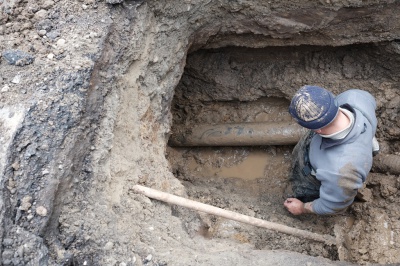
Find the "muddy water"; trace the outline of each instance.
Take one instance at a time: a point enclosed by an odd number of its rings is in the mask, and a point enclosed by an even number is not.
[[[238,178],[246,180],[253,180],[261,178],[269,178],[287,172],[289,159],[289,150],[279,151],[279,155],[275,149],[273,153],[271,149],[253,149],[255,148],[246,150],[244,149],[240,152],[230,149],[225,149],[221,152],[216,152],[209,149],[202,150],[198,150],[197,158],[191,157],[188,161],[188,170],[192,172],[196,172],[198,177]]]

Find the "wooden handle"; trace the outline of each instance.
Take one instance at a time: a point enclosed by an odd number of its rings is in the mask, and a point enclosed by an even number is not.
[[[245,215],[206,204],[198,202],[181,197],[146,187],[139,185],[134,185],[133,190],[137,193],[142,194],[150,198],[188,208],[217,216],[236,221],[256,226],[295,236],[312,240],[325,243],[329,245],[336,245],[336,238],[330,235],[323,235],[287,226],[280,224],[267,221]]]

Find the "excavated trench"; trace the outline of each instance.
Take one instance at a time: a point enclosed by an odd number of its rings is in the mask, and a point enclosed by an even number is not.
[[[341,235],[345,244],[339,259],[359,263],[399,263],[399,214],[395,206],[400,201],[395,195],[399,186],[399,179],[390,173],[398,174],[394,168],[387,165],[384,172],[377,162],[367,181],[362,200],[358,200],[343,214],[336,216],[319,217],[312,215],[297,217],[290,215],[282,206],[286,195],[287,179],[291,162],[291,152],[301,132],[295,126],[287,111],[291,95],[304,84],[312,84],[325,87],[337,94],[350,88],[359,88],[369,91],[376,97],[378,104],[377,112],[379,123],[377,135],[383,154],[394,154],[399,144],[397,133],[398,94],[395,89],[398,83],[397,70],[400,64],[391,54],[394,44],[379,43],[332,47],[312,46],[268,47],[260,49],[233,47],[197,51],[189,54],[183,75],[176,89],[172,105],[173,121],[167,156],[174,174],[184,185],[190,198],[198,201],[258,218],[322,234]],[[209,238],[223,238],[254,245],[258,249],[283,249],[338,260],[340,255],[335,247],[247,225],[202,213],[200,229],[188,227],[188,231]],[[257,135],[257,139],[247,138],[249,134]]]
[[[2,144],[0,166],[2,172],[0,196],[0,265],[210,265],[348,265],[348,262],[390,264],[400,263],[400,200],[399,196],[400,104],[400,42],[399,1],[368,0],[343,0],[309,1],[305,0],[227,1],[84,0],[80,1],[24,0],[0,1],[0,87]],[[292,150],[301,132],[287,114],[288,102],[296,90],[306,83],[325,87],[337,94],[351,88],[367,89],[376,98],[378,123],[377,138],[381,147],[360,198],[343,214],[331,217],[308,215],[295,217],[283,209]],[[341,236],[342,249],[299,237],[281,233],[152,200],[134,190],[139,184],[246,215],[316,233]]]

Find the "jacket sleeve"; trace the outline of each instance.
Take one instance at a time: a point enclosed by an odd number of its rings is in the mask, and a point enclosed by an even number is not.
[[[356,170],[351,163],[350,163],[343,166],[337,174],[328,170],[321,170],[317,172],[318,179],[321,180],[320,194],[320,198],[314,201],[312,206],[315,213],[322,215],[327,215],[339,213],[352,204],[357,193],[357,191],[363,186],[362,177],[362,173]]]

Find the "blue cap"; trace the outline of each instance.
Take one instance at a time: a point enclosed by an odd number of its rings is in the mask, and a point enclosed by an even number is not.
[[[321,87],[315,86],[306,85],[299,89],[294,96],[291,101],[289,108],[289,112],[294,119],[302,126],[309,129],[319,129],[325,127],[333,121],[337,115],[339,110],[339,107],[334,95],[329,91]]]

